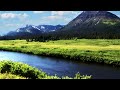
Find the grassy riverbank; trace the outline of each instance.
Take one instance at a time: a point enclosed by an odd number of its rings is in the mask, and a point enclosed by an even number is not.
[[[17,75],[16,75],[9,73],[2,73],[4,74],[0,73],[0,79],[27,79],[27,78]]]
[[[14,62],[6,60],[2,61],[0,61],[0,79],[89,79],[92,77],[90,76],[86,76],[88,75],[83,76],[85,75],[81,75],[78,73],[76,74],[74,78],[68,77],[69,76],[64,76],[61,78],[55,75],[56,76],[50,76],[46,74],[46,73],[41,70],[38,70],[37,68],[30,66],[29,65],[18,62]]]
[[[91,62],[104,63],[114,65],[120,66],[120,40],[118,39],[77,39],[73,40],[61,40],[45,42],[27,42],[24,40],[12,40],[0,41],[0,49],[3,50],[16,51],[25,53],[29,53],[38,55],[51,56],[56,57],[60,57],[78,61],[86,61]]]

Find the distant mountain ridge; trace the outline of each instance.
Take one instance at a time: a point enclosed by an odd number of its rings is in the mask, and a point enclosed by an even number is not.
[[[34,34],[39,34],[46,33],[53,32],[59,29],[64,27],[64,25],[37,25],[39,26],[31,25],[26,25],[25,27],[19,28],[15,31],[12,31],[7,34],[8,36],[21,35],[25,33]]]

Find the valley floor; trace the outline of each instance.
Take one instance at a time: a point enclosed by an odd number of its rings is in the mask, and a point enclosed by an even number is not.
[[[82,61],[93,62],[109,64],[113,65],[120,66],[120,39],[76,39],[74,40],[59,40],[55,41],[41,42],[28,42],[25,40],[4,40],[0,41],[0,50],[16,51],[19,52],[34,54],[39,55],[49,56],[63,58],[67,58],[69,60]]]

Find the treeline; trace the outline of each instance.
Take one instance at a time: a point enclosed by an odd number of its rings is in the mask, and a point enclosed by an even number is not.
[[[91,33],[87,34],[87,35],[83,33],[83,34],[78,33],[72,34],[74,33],[70,33],[64,34],[66,33],[62,34],[56,34],[58,33],[54,34],[45,34],[37,36],[31,36],[30,38],[26,38],[27,43],[28,42],[37,41],[42,42],[46,42],[51,40],[55,41],[53,40],[62,40],[77,39],[84,39],[82,38],[87,39],[120,39],[120,35],[119,32],[116,36],[116,34],[106,33],[108,34],[102,33],[103,34],[99,33]]]
[[[70,33],[54,33],[48,34],[34,35],[27,35],[29,34],[22,36],[18,35],[20,36],[0,36],[0,40],[13,40],[17,39],[21,40],[24,39],[28,42],[36,41],[43,42],[49,41],[52,40],[62,40],[77,39],[84,39],[82,38],[87,39],[120,39],[120,34],[118,33],[119,34],[109,33],[105,34],[107,33],[99,33],[95,32],[97,33],[94,32],[86,34],[88,33],[76,33],[72,32]]]
[[[52,33],[54,32],[42,34],[33,34],[27,33],[20,35],[22,34],[11,36],[0,36],[0,40],[10,40],[21,39],[19,40],[24,39],[29,42],[35,41],[44,42],[51,40],[60,40],[73,39],[77,39],[75,38],[80,39],[84,39],[82,38],[87,39],[120,39],[120,30],[117,32],[112,32],[114,31],[108,32],[97,32],[93,30],[93,31],[88,30],[84,32],[80,32],[79,30],[73,31],[75,30],[70,30],[69,32],[67,31],[60,31],[56,32]]]

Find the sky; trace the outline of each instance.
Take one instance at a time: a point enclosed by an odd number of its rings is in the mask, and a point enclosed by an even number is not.
[[[0,11],[0,35],[2,35],[8,33],[10,31],[15,31],[17,29],[21,27],[25,27],[27,25],[44,25],[42,24],[47,25],[59,25],[57,24],[65,25],[71,21],[73,19],[79,15],[82,11]],[[120,11],[108,11],[110,12],[120,17]]]

